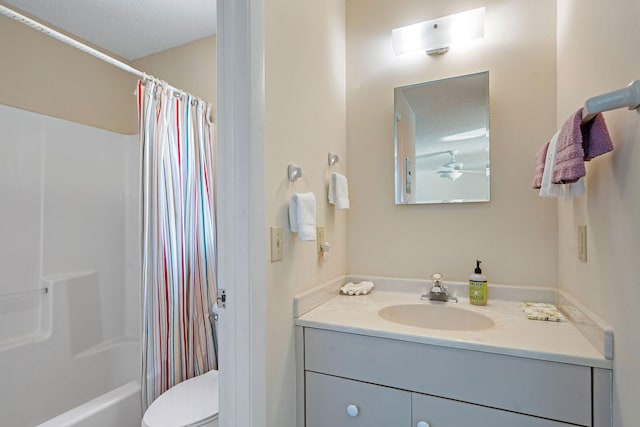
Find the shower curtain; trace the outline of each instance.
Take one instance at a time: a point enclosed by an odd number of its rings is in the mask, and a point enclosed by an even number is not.
[[[146,79],[138,83],[138,112],[142,167],[142,280],[143,318],[142,341],[142,397],[144,410],[163,392],[179,382],[217,368],[217,344],[214,321],[210,313],[216,298],[216,230],[214,182],[214,158],[215,154],[210,117],[211,107],[203,101],[184,93],[177,93],[161,81]]]

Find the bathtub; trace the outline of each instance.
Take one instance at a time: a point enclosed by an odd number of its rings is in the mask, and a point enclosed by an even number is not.
[[[142,418],[141,397],[141,390],[139,382],[132,381],[51,419],[37,426],[40,427],[138,427]]]
[[[139,426],[142,416],[139,380],[140,364],[140,339],[133,336],[121,336],[105,338],[102,334],[99,305],[98,276],[97,272],[83,272],[43,280],[43,292],[36,293],[37,303],[5,303],[4,314],[19,310],[22,317],[33,315],[39,316],[38,326],[31,331],[19,330],[22,335],[0,341],[0,376],[2,383],[0,390],[0,425],[13,427],[54,426],[111,426],[118,427]]]

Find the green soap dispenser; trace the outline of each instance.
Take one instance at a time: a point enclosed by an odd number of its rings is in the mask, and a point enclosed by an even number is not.
[[[471,304],[476,305],[486,305],[487,301],[487,280],[486,276],[482,275],[482,271],[480,267],[481,260],[476,261],[477,264],[473,274],[469,278],[469,299]]]

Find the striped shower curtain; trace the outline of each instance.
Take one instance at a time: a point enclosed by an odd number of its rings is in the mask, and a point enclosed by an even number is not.
[[[176,93],[164,83],[148,79],[138,83],[138,112],[142,166],[142,280],[143,318],[142,341],[142,397],[144,410],[163,392],[179,382],[217,368],[217,344],[214,321],[210,314],[216,295],[216,246],[214,176],[214,147],[209,104],[183,93]]]

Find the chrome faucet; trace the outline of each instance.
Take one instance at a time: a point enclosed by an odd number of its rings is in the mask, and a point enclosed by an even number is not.
[[[443,301],[445,302],[450,301],[457,302],[457,297],[449,295],[448,290],[445,286],[442,279],[442,275],[438,273],[434,273],[431,277],[432,281],[432,286],[428,293],[421,295],[421,300]]]

